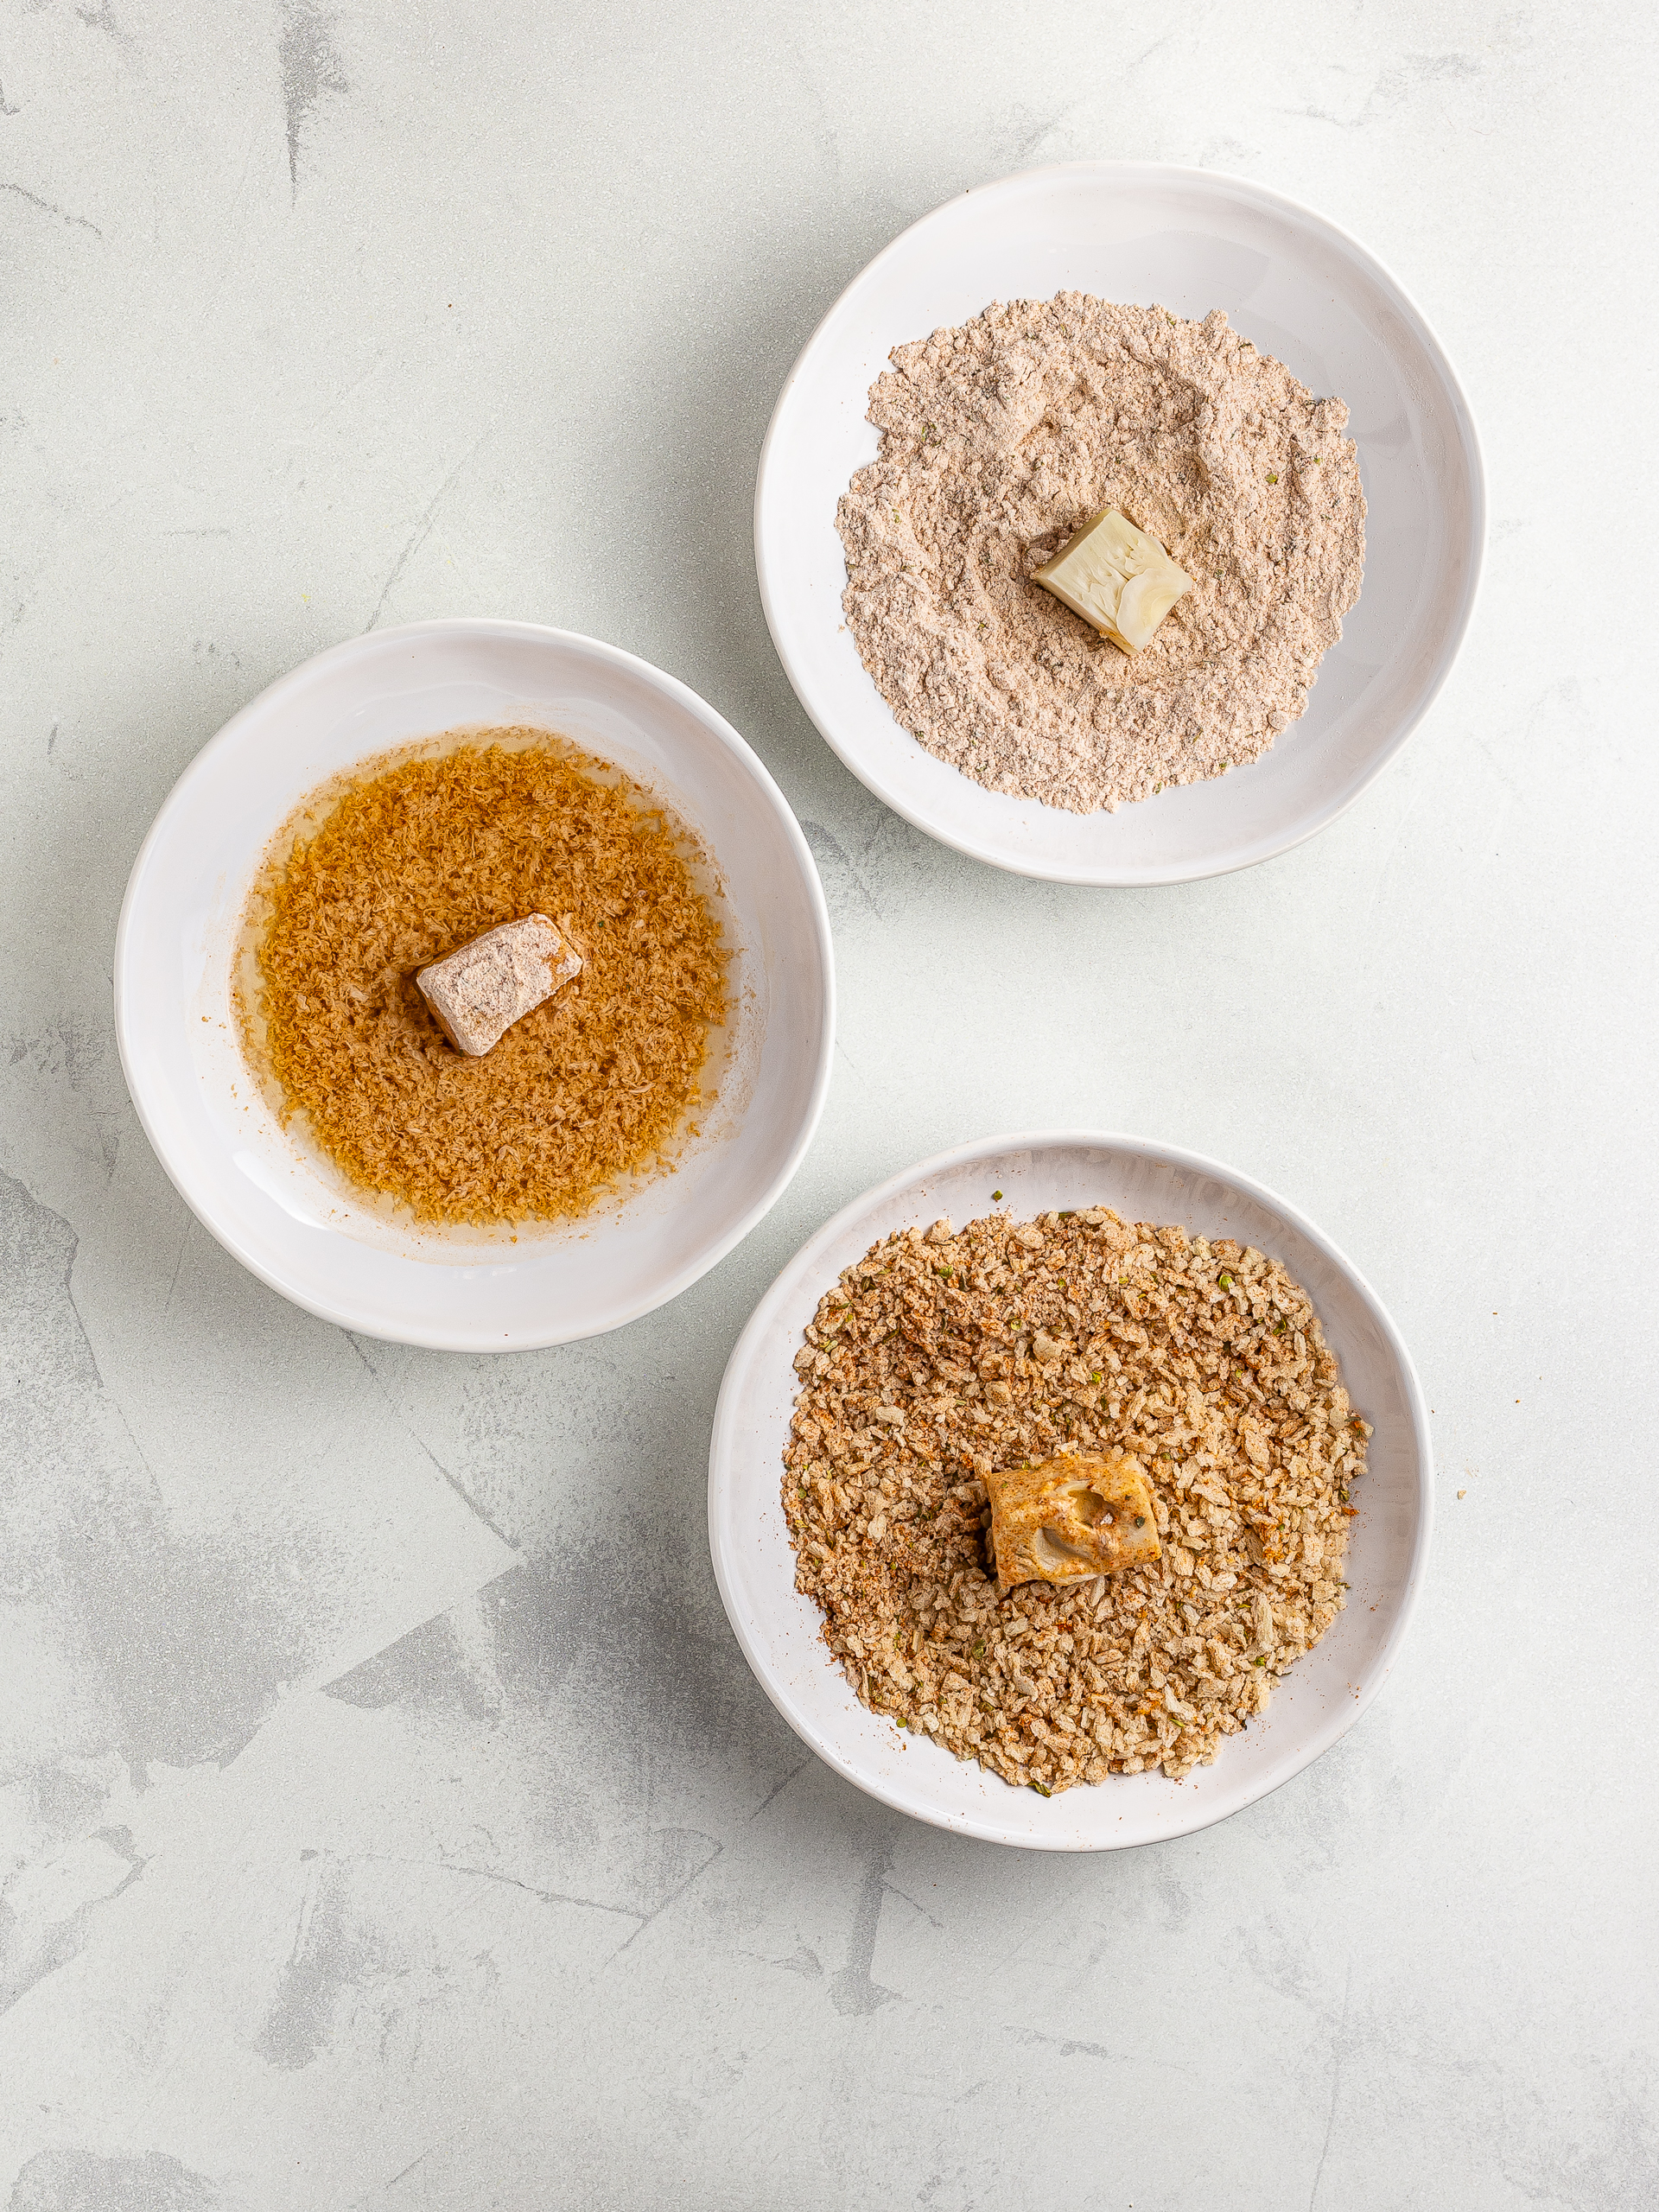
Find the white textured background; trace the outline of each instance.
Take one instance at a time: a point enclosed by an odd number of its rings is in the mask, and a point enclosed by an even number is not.
[[[1656,26],[1635,4],[1014,0],[318,5],[312,0],[0,0],[0,626],[4,658],[0,1078],[0,2194],[12,2212],[378,2207],[1281,2212],[1649,2207],[1656,2188],[1653,1177]],[[840,285],[906,221],[968,184],[1041,162],[1104,154],[1217,165],[1310,199],[1395,267],[1445,337],[1484,430],[1496,521],[1482,609],[1452,683],[1401,764],[1314,845],[1241,878],[1149,894],[1094,894],[1007,880],[938,849],[873,803],[811,733],[769,650],[750,563],[752,470],[780,379]],[[677,1306],[601,1342],[512,1360],[440,1357],[352,1340],[283,1305],[197,1230],[137,1130],[111,1040],[110,948],[126,869],[170,782],[231,711],[304,656],[373,623],[469,611],[545,620],[607,637],[688,679],[757,745],[810,829],[837,927],[843,1014],[836,1085],[816,1151],[764,1229]],[[863,1802],[804,1757],[747,1675],[719,1611],[703,1535],[706,1432],[728,1348],[775,1268],[847,1196],[916,1156],[977,1133],[1047,1123],[1123,1128],[1217,1153],[1308,1208],[1369,1273],[1406,1331],[1436,1410],[1444,1507],[1421,1625],[1384,1697],[1336,1752],[1251,1814],[1174,1847],[1058,1863],[947,1839]]]

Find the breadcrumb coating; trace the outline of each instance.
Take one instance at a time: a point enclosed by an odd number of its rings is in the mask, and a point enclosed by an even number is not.
[[[695,848],[669,813],[605,763],[522,729],[488,732],[441,756],[410,759],[352,783],[324,817],[273,861],[257,890],[256,1004],[242,1006],[245,1041],[276,1084],[285,1119],[302,1115],[315,1140],[352,1182],[403,1203],[422,1221],[493,1224],[580,1214],[620,1179],[654,1166],[677,1130],[707,1100],[702,1077],[712,1031],[727,1021],[726,962],[718,920],[694,880]],[[535,911],[553,917],[582,956],[582,976],[513,1026],[486,1057],[466,1058],[448,1042],[416,985],[415,972],[492,928]]]

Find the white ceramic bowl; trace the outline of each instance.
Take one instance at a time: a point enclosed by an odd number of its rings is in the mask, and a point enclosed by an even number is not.
[[[1254,1802],[1306,1766],[1350,1728],[1381,1687],[1398,1650],[1424,1570],[1431,1522],[1432,1448],[1422,1395],[1404,1345],[1373,1293],[1326,1237],[1274,1195],[1214,1161],[1132,1138],[1071,1133],[985,1139],[921,1163],[856,1199],[816,1234],[777,1278],[733,1351],[717,1405],[710,1455],[709,1527],[715,1573],[731,1624],[763,1688],[804,1742],[840,1774],[878,1800],[936,1825],[988,1840],[1050,1850],[1103,1850],[1164,1840],[1201,1828]],[[1278,1683],[1268,1713],[1179,1784],[1154,1773],[1075,1788],[1046,1800],[1002,1781],[875,1716],[858,1701],[821,1643],[819,1609],[794,1588],[795,1560],[781,1507],[782,1459],[797,1385],[791,1362],[823,1292],[880,1236],[948,1214],[958,1225],[990,1211],[997,1190],[1014,1217],[1105,1203],[1129,1219],[1180,1222],[1211,1237],[1229,1235],[1277,1257],[1311,1294],[1354,1402],[1376,1427],[1348,1556],[1349,1603],[1324,1639]]]
[[[329,650],[278,681],[239,712],[198,755],[162,806],[134,866],[119,924],[113,982],[123,1067],[143,1124],[164,1167],[202,1223],[245,1267],[298,1305],[343,1326],[411,1344],[475,1351],[536,1347],[605,1332],[652,1310],[694,1282],[759,1222],[793,1175],[818,1121],[835,1035],[832,953],[825,902],[807,845],[776,784],[738,733],[686,686],[626,652],[589,639],[524,623],[455,619],[367,634]],[[248,1076],[231,1006],[233,954],[249,889],[269,842],[304,796],[340,772],[399,744],[470,724],[545,726],[615,763],[670,804],[715,860],[738,946],[731,973],[740,1002],[734,1055],[702,1135],[680,1152],[678,1171],[575,1223],[522,1235],[400,1227],[288,1136]]]
[[[1426,712],[1450,668],[1471,613],[1486,531],[1484,474],[1472,416],[1444,352],[1400,284],[1357,243],[1313,211],[1247,181],[1158,164],[1095,162],[1037,169],[970,191],[913,224],[854,279],[813,334],[784,386],[761,453],[754,537],[760,591],[775,645],[804,707],[846,765],[888,806],[944,843],[1014,872],[1070,882],[1127,886],[1183,880],[1239,868],[1291,848],[1334,819],[1379,772]],[[1063,288],[1167,308],[1196,320],[1214,308],[1318,393],[1347,401],[1370,508],[1364,586],[1338,645],[1325,658],[1308,712],[1255,765],[1109,813],[1080,817],[988,791],[931,754],[899,726],[841,625],[846,568],[835,523],[836,502],[855,470],[877,455],[878,435],[864,418],[869,389],[894,346],[968,321],[994,299],[1049,298]]]

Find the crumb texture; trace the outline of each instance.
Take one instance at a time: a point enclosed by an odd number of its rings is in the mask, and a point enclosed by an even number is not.
[[[407,1205],[419,1219],[504,1223],[580,1212],[624,1175],[645,1171],[704,1096],[701,1079],[711,1030],[726,1020],[725,961],[718,921],[696,885],[677,823],[607,765],[512,729],[434,758],[414,759],[357,782],[274,862],[256,893],[257,988],[242,1014],[249,1053],[274,1079],[286,1115],[303,1114],[315,1139],[353,1182]],[[513,918],[539,912],[553,918],[583,963],[578,977],[514,1024],[485,1057],[466,1058],[448,1042],[416,985],[416,972]]]
[[[1173,1779],[1215,1758],[1222,1739],[1268,1708],[1271,1683],[1325,1634],[1344,1604],[1342,1563],[1370,1427],[1352,1408],[1309,1300],[1280,1264],[1257,1251],[1094,1210],[1018,1224],[1001,1216],[895,1233],[872,1248],[821,1300],[794,1363],[802,1381],[785,1457],[783,1503],[798,1557],[797,1586],[823,1609],[824,1642],[864,1703],[1017,1785],[1046,1793],[1159,1768]],[[1149,1484],[1161,1549],[1156,1560],[1063,1586],[1032,1580],[1000,1594],[987,1545],[989,1475],[1069,1452],[1130,1455]]]
[[[872,390],[868,417],[882,433],[879,459],[857,473],[837,509],[849,578],[842,604],[861,658],[901,724],[933,753],[990,788],[1077,812],[1109,809],[1257,759],[1305,709],[1318,666],[1361,588],[1365,504],[1344,403],[1314,397],[1281,365],[1238,337],[1218,309],[1196,323],[1165,312],[1062,292],[1051,301],[992,304],[970,322],[896,349]],[[1096,511],[1116,505],[1195,579],[1143,650],[1128,655],[1032,579]]]

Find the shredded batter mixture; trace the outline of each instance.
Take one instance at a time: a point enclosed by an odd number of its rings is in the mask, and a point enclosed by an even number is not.
[[[1081,293],[1059,293],[1052,302],[993,304],[970,322],[897,349],[871,391],[868,418],[882,433],[880,459],[856,473],[837,510],[849,578],[842,604],[861,658],[899,720],[927,749],[990,788],[1081,813],[1108,809],[1255,760],[1304,709],[1318,664],[1360,593],[1365,504],[1343,402],[1313,397],[1284,366],[1235,334],[1218,309],[1195,324],[1158,308],[1115,305]],[[1128,656],[1029,578],[1099,508],[1117,505],[1196,580],[1146,648]]]
[[[505,730],[439,757],[412,760],[350,787],[315,827],[278,857],[258,890],[256,1003],[242,1007],[247,1047],[280,1087],[285,1115],[303,1114],[316,1140],[352,1180],[403,1202],[421,1219],[505,1223],[581,1211],[620,1177],[651,1165],[685,1117],[705,1102],[701,1079],[711,1029],[726,1020],[725,959],[718,922],[694,883],[685,836],[663,810],[606,765],[523,730]],[[486,1056],[467,1058],[447,1041],[414,982],[415,971],[499,925],[534,912],[546,912],[575,944],[585,963],[578,979],[512,1026]]]
[[[1344,1604],[1343,1556],[1370,1427],[1354,1413],[1306,1294],[1262,1253],[1095,1209],[1018,1224],[1001,1216],[897,1233],[874,1247],[821,1301],[794,1363],[803,1380],[785,1459],[783,1503],[798,1555],[797,1586],[823,1609],[825,1641],[863,1702],[1003,1777],[1045,1793],[1158,1767],[1179,1778],[1268,1706],[1271,1681],[1320,1638]],[[1151,1564],[1067,1586],[1027,1580],[1001,1599],[986,1556],[987,1471],[1041,1460],[1065,1448],[1134,1453],[1149,1478],[1162,1549]]]

